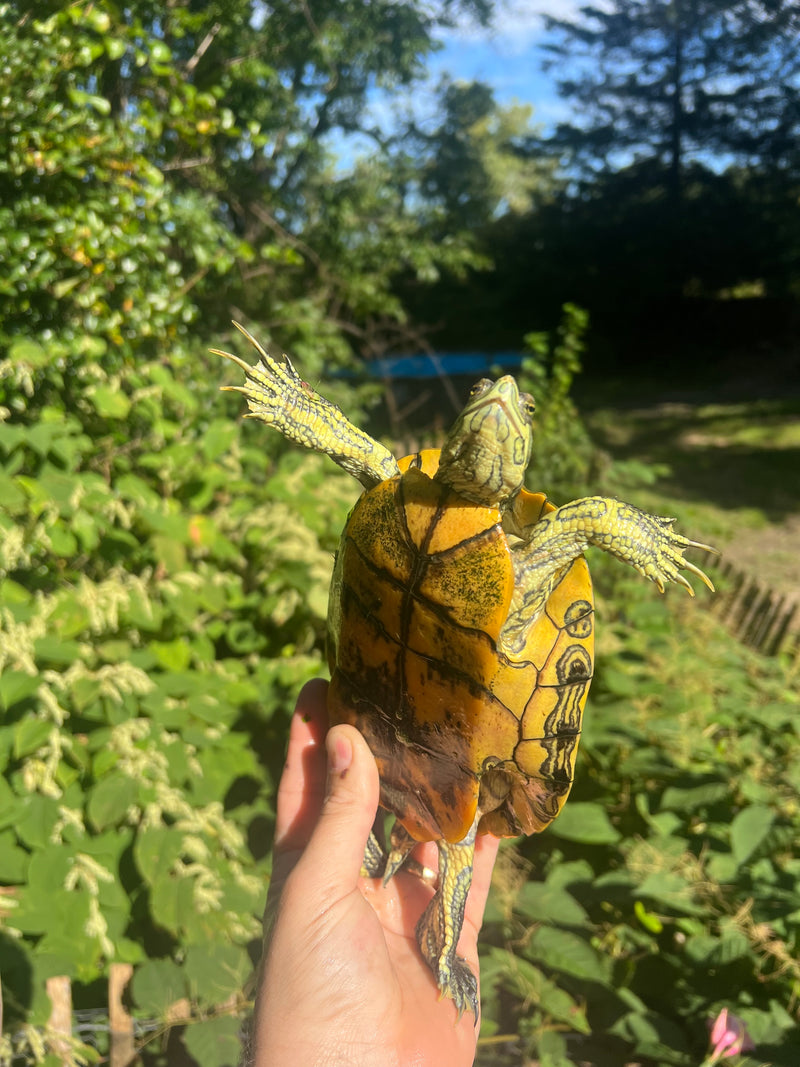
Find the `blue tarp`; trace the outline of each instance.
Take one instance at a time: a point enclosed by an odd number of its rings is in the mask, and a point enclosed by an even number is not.
[[[363,370],[369,377],[379,379],[426,379],[444,376],[489,376],[493,367],[519,368],[525,355],[519,352],[419,354],[376,360],[363,364]],[[336,377],[354,377],[354,372],[341,370],[335,373]]]

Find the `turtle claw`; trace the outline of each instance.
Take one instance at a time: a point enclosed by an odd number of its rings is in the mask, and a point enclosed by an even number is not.
[[[399,822],[395,822],[391,832],[390,842],[391,847],[386,856],[385,867],[383,874],[383,885],[386,886],[392,878],[403,866],[417,843]]]
[[[478,1014],[478,988],[477,979],[465,959],[456,955],[451,946],[442,948],[431,935],[431,908],[437,909],[440,905],[435,896],[417,925],[416,934],[422,953],[436,980],[440,993],[440,999],[448,998],[454,1001],[457,1011],[458,1021],[466,1010],[472,1012],[477,1026]]]
[[[715,592],[715,586],[709,577],[698,567],[688,561],[684,561],[683,564],[684,568],[697,576],[707,587],[710,591]],[[705,548],[707,546],[700,546]]]
[[[683,557],[688,548],[699,548],[718,557],[719,550],[699,541],[692,541],[673,531],[674,519],[660,519],[657,515],[642,514],[642,527],[646,529],[647,539],[641,542],[640,551],[645,550],[638,560],[632,554],[626,558],[625,554],[615,553],[624,562],[630,562],[642,574],[653,582],[661,593],[665,590],[665,586],[671,583],[677,586],[683,586],[690,596],[694,596],[694,590],[683,571],[688,571],[698,577],[711,592],[715,592],[714,584],[705,572]],[[634,512],[639,510],[627,505],[625,509]]]
[[[454,1001],[457,1011],[457,1019],[460,1020],[465,1011],[469,1011],[473,1014],[476,1028],[479,1020],[478,1005],[478,991],[477,980],[466,961],[459,957],[455,957],[448,972],[446,984],[444,984],[442,975],[437,976],[441,992],[440,999],[450,998]]]
[[[655,563],[652,573],[648,575],[656,584],[660,592],[664,593],[664,583],[668,582],[683,586],[691,597],[695,597],[695,590],[681,570],[687,571],[696,576],[714,593],[715,587],[710,578],[697,566],[683,557],[687,548],[700,548],[712,551],[709,547],[672,534],[670,540],[663,549],[663,555]]]

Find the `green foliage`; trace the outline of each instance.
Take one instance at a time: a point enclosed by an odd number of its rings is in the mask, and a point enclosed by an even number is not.
[[[161,6],[99,3],[0,4],[0,258],[0,760],[0,950],[6,1022],[11,1029],[47,1021],[46,978],[69,973],[77,1007],[97,1007],[109,961],[133,963],[132,1004],[137,1015],[166,1020],[170,1004],[186,1000],[193,1020],[181,1039],[188,1054],[208,1067],[231,1063],[265,895],[276,775],[282,760],[289,710],[301,681],[319,671],[331,557],[356,487],[326,461],[288,451],[218,394],[226,369],[204,352],[236,304],[291,344],[305,373],[392,345],[406,328],[407,303],[393,286],[399,274],[414,287],[485,264],[463,222],[474,202],[488,209],[535,188],[524,115],[492,112],[484,94],[453,92],[449,120],[428,145],[429,160],[446,141],[448,165],[471,164],[458,198],[447,202],[447,167],[426,190],[406,139],[373,137],[376,150],[345,174],[333,170],[329,136],[364,132],[368,89],[413,82],[438,26],[466,11],[485,16],[484,3],[337,5],[310,13],[292,2],[256,6],[249,0]],[[702,1016],[724,1002],[736,1008],[777,1064],[786,1047],[798,935],[788,889],[798,873],[788,845],[797,786],[795,704],[782,676],[716,636],[682,644],[644,586],[622,584],[607,594],[621,614],[607,628],[574,798],[553,830],[503,865],[485,942],[486,1030],[515,1033],[545,1064],[565,1063],[573,1051],[681,1064],[702,1045]],[[585,315],[569,306],[554,341],[534,336],[527,383],[540,403],[536,480],[560,499],[591,478],[592,453],[568,394],[582,354]],[[17,1040],[39,1056],[36,1031],[20,1029]],[[0,1059],[11,1059],[12,1038],[4,1037]]]
[[[562,321],[556,331],[530,333],[525,336],[526,347],[534,355],[524,360],[519,380],[520,388],[533,394],[536,404],[534,451],[526,480],[529,487],[535,490],[544,490],[558,503],[586,494],[590,480],[596,452],[570,394],[574,379],[580,373],[588,321],[588,313],[572,304],[565,304],[562,310]]]
[[[600,1067],[636,1062],[651,1067],[697,1067],[708,1041],[706,1022],[725,1006],[744,1019],[757,1051],[736,1062],[786,1067],[798,1061],[796,1001],[800,931],[796,886],[800,869],[794,846],[798,830],[798,693],[787,664],[749,654],[694,605],[675,596],[661,603],[651,588],[610,561],[590,559],[599,589],[599,651],[572,795],[563,812],[545,834],[502,851],[483,935],[485,1036],[477,1062],[484,1067],[518,1062],[520,1043],[526,1056],[563,1067],[584,1062]]]
[[[6,59],[0,78],[3,89],[0,176],[0,256],[6,265],[0,287],[0,342],[12,346],[4,372],[27,395],[49,402],[78,390],[102,417],[125,418],[126,397],[111,398],[105,381],[92,379],[91,370],[100,360],[110,376],[130,357],[132,340],[151,354],[185,336],[197,310],[186,295],[199,296],[216,275],[229,271],[239,244],[214,217],[212,205],[200,190],[178,189],[157,165],[151,143],[157,118],[146,108],[134,120],[115,114],[113,100],[97,91],[124,55],[152,94],[164,79],[157,40],[141,36],[141,28],[120,24],[99,6],[70,5],[44,19],[21,17],[13,3],[0,6],[0,46]],[[171,86],[174,106],[184,121],[217,133],[224,122],[213,99],[196,100],[186,86]],[[86,365],[74,376],[76,361]],[[43,383],[53,392],[41,393]]]
[[[119,395],[131,398],[127,422],[89,402],[72,416],[45,406],[33,424],[11,417],[0,425],[0,474],[5,490],[0,526],[0,752],[5,774],[0,790],[0,868],[9,893],[0,897],[2,931],[24,949],[19,969],[3,975],[7,1021],[44,1023],[49,1013],[43,982],[52,974],[72,975],[79,1005],[91,994],[82,992],[116,960],[137,964],[133,998],[143,1013],[162,1017],[172,1002],[188,996],[195,1011],[204,1012],[240,990],[252,966],[247,945],[259,936],[275,778],[283,753],[288,709],[301,681],[319,670],[331,554],[353,489],[313,456],[276,460],[217,394],[209,370],[205,395],[179,386],[169,367],[153,361],[118,373]]]
[[[445,238],[442,206],[425,199],[400,135],[394,139],[373,128],[366,108],[375,83],[387,89],[419,78],[436,29],[463,15],[485,20],[488,8],[482,0],[446,0],[431,11],[418,2],[360,5],[305,13],[291,2],[265,7],[250,0],[155,8],[138,0],[122,11],[109,1],[39,5],[34,19],[24,4],[0,3],[0,43],[4,56],[0,133],[0,253],[6,265],[0,287],[0,342],[28,341],[42,324],[48,352],[17,353],[33,386],[37,379],[30,366],[60,359],[68,385],[81,392],[89,384],[70,375],[71,345],[93,342],[91,357],[109,368],[125,359],[133,340],[149,355],[184,342],[197,318],[217,340],[231,317],[248,314],[299,358],[310,374],[328,362],[347,363],[355,350],[370,356],[408,335],[405,309],[391,288],[398,274],[425,285],[442,275],[484,265],[462,220],[450,220]],[[349,170],[337,168],[331,146],[358,137],[372,142]],[[124,399],[112,401],[101,390],[96,403],[123,418]],[[226,276],[225,299],[220,301],[219,276]]]
[[[545,158],[534,147],[534,131],[530,124],[532,107],[515,104],[498,108],[491,88],[481,83],[453,83],[444,79],[437,89],[435,115],[426,126],[428,133],[414,126],[409,149],[419,174],[419,188],[425,199],[442,205],[447,232],[467,225],[471,228],[481,227],[488,219],[510,212],[515,215],[530,210],[534,202],[551,192],[554,186],[555,163]]]

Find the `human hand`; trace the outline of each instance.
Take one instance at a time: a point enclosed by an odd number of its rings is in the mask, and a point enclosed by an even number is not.
[[[415,875],[401,870],[386,887],[359,874],[364,850],[378,808],[379,782],[376,764],[363,737],[352,726],[337,725],[327,733],[326,683],[316,680],[302,690],[292,722],[287,758],[279,788],[273,874],[267,913],[275,912],[257,997],[253,1067],[344,1067],[387,1067],[404,1065],[454,1067],[473,1063],[478,1032],[477,1021],[467,1012],[459,1020],[453,1000],[441,999],[433,975],[421,956],[415,937],[415,925],[434,892],[432,887]],[[494,837],[478,838],[472,882],[458,952],[478,974],[477,941],[498,844]],[[437,868],[437,847],[432,843],[417,848],[413,856],[425,866]]]

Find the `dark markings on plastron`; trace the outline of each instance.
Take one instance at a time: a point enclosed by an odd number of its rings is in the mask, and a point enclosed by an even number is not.
[[[593,628],[593,606],[588,600],[575,600],[567,609],[564,615],[564,628],[570,636],[584,641],[591,635]]]
[[[398,510],[406,541],[413,559],[411,571],[407,578],[397,578],[373,562],[352,538],[348,538],[347,551],[356,553],[362,567],[375,577],[374,589],[379,590],[382,583],[394,588],[402,596],[402,610],[399,629],[400,637],[399,642],[373,616],[369,606],[359,599],[347,583],[343,583],[342,597],[351,596],[358,604],[361,615],[372,623],[386,639],[407,649],[411,610],[415,600],[424,606],[439,622],[444,631],[456,629],[476,642],[490,642],[492,655],[506,659],[481,628],[466,626],[453,619],[448,609],[416,591],[424,578],[432,561],[437,561],[485,536],[485,531],[465,539],[457,545],[431,556],[426,551],[437,525],[448,509],[443,503],[435,511],[421,548],[416,548],[407,529],[402,498]],[[427,657],[421,652],[414,652],[415,655],[441,668],[444,675],[467,680],[469,676],[455,669],[449,671],[449,665],[434,657]],[[515,667],[526,667],[530,662],[526,660],[513,660]]]
[[[581,702],[592,676],[592,663],[590,655],[582,645],[571,645],[563,652],[556,665],[556,672],[559,682],[557,703],[544,722],[542,744],[548,755],[541,768],[542,777],[564,784],[571,783],[573,778],[572,758],[581,732],[582,713]]]

